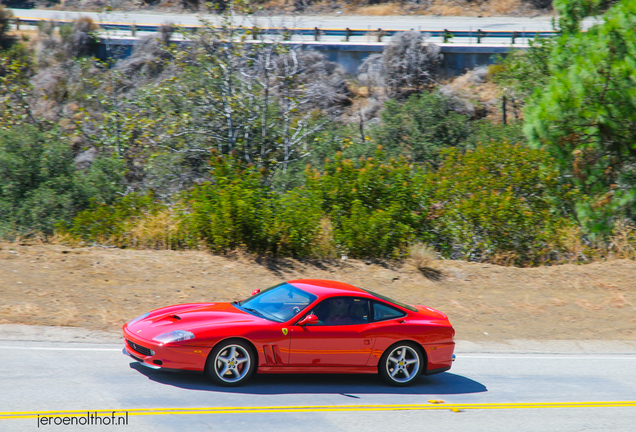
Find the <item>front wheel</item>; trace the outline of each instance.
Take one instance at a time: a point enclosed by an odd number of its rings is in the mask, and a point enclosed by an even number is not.
[[[411,384],[421,373],[423,366],[423,361],[421,352],[414,344],[407,342],[401,342],[392,346],[384,352],[380,360],[379,367],[379,372],[383,379],[389,384],[395,386],[406,386]]]
[[[241,385],[246,382],[253,373],[256,367],[256,357],[248,344],[242,341],[228,341],[221,343],[212,350],[207,362],[206,373],[211,380],[218,384],[224,386],[236,386]]]

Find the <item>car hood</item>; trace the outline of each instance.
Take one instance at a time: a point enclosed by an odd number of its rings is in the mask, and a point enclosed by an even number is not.
[[[262,323],[264,320],[241,310],[229,303],[198,303],[170,306],[152,311],[148,316],[138,321],[129,323],[123,326],[132,334],[143,339],[151,339],[161,334],[176,330],[187,330],[197,334],[197,330],[207,330],[212,326],[231,326],[257,322]]]

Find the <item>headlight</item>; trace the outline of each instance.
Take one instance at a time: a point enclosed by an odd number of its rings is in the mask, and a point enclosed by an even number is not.
[[[145,318],[149,315],[149,312],[139,316],[128,322],[128,326],[129,325],[133,324]]]
[[[180,330],[177,330],[162,334],[152,339],[163,344],[168,343],[187,340],[193,339],[195,337],[194,334],[188,331]]]

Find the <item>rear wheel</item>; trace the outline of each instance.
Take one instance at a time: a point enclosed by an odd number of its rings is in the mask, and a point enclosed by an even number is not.
[[[247,381],[253,373],[256,367],[256,357],[251,348],[246,342],[238,340],[232,341],[222,342],[216,347],[212,351],[207,361],[206,372],[209,378],[217,384],[224,386],[236,386],[241,385]]]
[[[400,342],[388,348],[381,357],[379,365],[379,372],[383,379],[389,384],[395,386],[406,386],[412,384],[416,378],[420,375],[423,367],[423,357],[420,350],[415,344],[408,342]]]

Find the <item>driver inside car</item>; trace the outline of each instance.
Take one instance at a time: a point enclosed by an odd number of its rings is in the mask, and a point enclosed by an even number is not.
[[[323,322],[328,325],[345,325],[354,323],[354,321],[350,314],[351,303],[349,299],[343,298],[335,298],[329,300],[330,310],[328,315]]]

